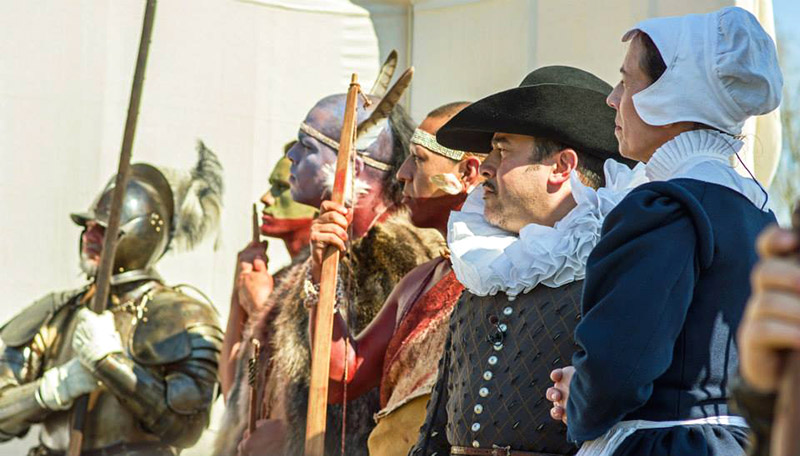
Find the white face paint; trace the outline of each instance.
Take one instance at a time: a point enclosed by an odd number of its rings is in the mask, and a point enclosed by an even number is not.
[[[455,195],[460,193],[464,190],[464,186],[457,176],[451,173],[445,173],[439,174],[430,177],[430,181],[439,189],[450,195]]]
[[[359,196],[367,194],[371,190],[371,186],[364,180],[356,177],[354,184],[354,188],[345,190],[345,205],[349,207],[353,207],[355,203],[354,198],[355,196],[356,200]],[[323,166],[322,170],[324,177],[324,184],[327,195],[332,195],[335,177],[335,165],[329,163],[324,165]],[[347,182],[353,183],[352,166],[348,166],[347,178]]]

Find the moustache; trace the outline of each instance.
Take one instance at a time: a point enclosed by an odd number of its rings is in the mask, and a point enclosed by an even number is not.
[[[487,180],[482,184],[485,190],[494,193],[496,193],[496,185],[494,182]]]

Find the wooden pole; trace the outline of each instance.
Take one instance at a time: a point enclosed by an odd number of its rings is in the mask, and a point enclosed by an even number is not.
[[[130,173],[130,164],[142,92],[144,77],[155,14],[156,0],[147,0],[137,59],[129,103],[118,168],[112,198],[108,223],[105,231],[100,263],[95,280],[96,290],[89,308],[99,314],[105,310],[108,299],[121,216],[122,204]],[[89,396],[83,396],[76,400],[73,410],[73,420],[67,456],[80,456],[83,439],[83,433],[89,402]]]
[[[775,419],[771,439],[771,456],[800,456],[800,438],[797,433],[800,432],[800,352],[793,351],[788,353],[784,369],[784,373],[780,383],[775,408]],[[796,234],[800,236],[800,203],[797,204],[792,217],[792,224]]]
[[[331,345],[339,260],[339,250],[329,245],[324,255],[321,270],[319,300],[317,305],[313,339],[311,374],[309,391],[305,445],[305,456],[323,456],[326,427],[327,406]],[[353,74],[347,95],[343,125],[340,137],[340,145],[337,158],[332,201],[343,205],[347,185],[348,171],[356,128],[356,107],[360,87],[357,81],[357,75]]]
[[[249,373],[250,394],[249,399],[249,412],[248,429],[251,435],[255,432],[257,424],[260,414],[261,404],[259,392],[260,392],[258,365],[260,354],[260,342],[256,337],[251,340],[252,346],[252,357],[248,365]]]

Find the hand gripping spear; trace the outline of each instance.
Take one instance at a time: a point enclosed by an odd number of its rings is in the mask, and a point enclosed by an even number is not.
[[[784,372],[779,385],[775,408],[775,419],[771,439],[771,452],[773,456],[800,456],[800,439],[797,434],[800,430],[800,352],[792,351],[787,354],[783,367]],[[792,224],[796,235],[800,235],[800,201],[792,214]],[[800,254],[795,254],[795,260],[800,259]]]
[[[122,204],[130,173],[130,164],[133,144],[138,116],[146,65],[151,38],[157,0],[147,0],[144,16],[141,36],[126,121],[118,168],[107,227],[105,231],[100,263],[95,281],[96,290],[90,306],[92,311],[100,313],[105,310],[109,292],[120,221]],[[90,402],[95,402],[98,393],[94,392],[90,401],[89,396],[84,396],[75,401],[73,420],[67,456],[80,456],[83,439],[83,431]]]
[[[319,297],[317,306],[312,351],[311,374],[309,390],[306,433],[305,440],[305,456],[323,456],[326,426],[331,343],[339,261],[339,252],[334,246],[329,246],[324,253],[321,271]],[[345,190],[348,186],[348,170],[355,137],[357,120],[356,116],[357,98],[361,90],[357,80],[357,75],[353,73],[347,95],[343,125],[340,137],[340,146],[338,151],[332,200],[339,204],[344,204]]]

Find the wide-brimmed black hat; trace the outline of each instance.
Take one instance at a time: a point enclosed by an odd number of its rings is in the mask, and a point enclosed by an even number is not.
[[[448,148],[481,152],[490,152],[493,134],[499,132],[549,138],[570,146],[581,152],[587,153],[603,159],[612,158],[629,164],[634,163],[619,155],[618,142],[615,136],[615,111],[606,104],[606,98],[613,89],[610,85],[588,72],[568,66],[548,66],[537,69],[526,76],[519,87],[494,94],[477,101],[461,111],[438,130],[437,141]]]

